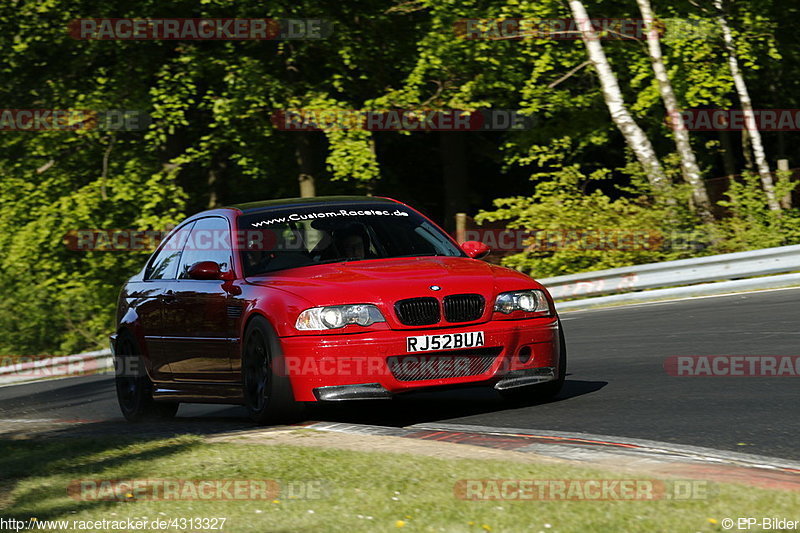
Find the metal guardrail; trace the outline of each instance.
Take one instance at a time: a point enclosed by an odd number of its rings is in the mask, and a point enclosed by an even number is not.
[[[548,278],[537,280],[546,286],[555,300],[615,294],[656,288],[685,286],[698,283],[756,277],[796,271],[800,271],[800,245],[786,246],[697,258],[631,266]]]
[[[0,366],[0,385],[63,377],[71,377],[108,371],[114,367],[110,349],[96,351],[73,355],[52,357],[47,359],[31,360],[21,357],[19,362],[4,366]]]

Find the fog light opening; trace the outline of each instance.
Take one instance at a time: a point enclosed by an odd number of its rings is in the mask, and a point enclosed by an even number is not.
[[[529,362],[531,358],[532,351],[530,346],[523,346],[519,351],[518,355],[518,359],[520,363],[525,364]]]

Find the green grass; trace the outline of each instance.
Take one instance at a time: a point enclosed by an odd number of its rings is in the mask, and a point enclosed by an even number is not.
[[[720,485],[708,499],[687,501],[464,501],[454,497],[454,484],[461,479],[563,479],[634,478],[631,474],[545,464],[532,464],[491,460],[451,460],[403,454],[346,451],[324,448],[262,444],[205,443],[200,437],[183,437],[159,440],[135,441],[120,438],[25,441],[0,441],[0,517],[21,519],[118,520],[130,518],[227,517],[223,532],[304,531],[420,531],[473,532],[491,531],[600,532],[703,532],[724,530],[708,519],[720,520],[726,517],[773,516],[798,519],[799,493],[764,490],[736,485]],[[128,479],[132,478],[189,479],[273,479],[282,482],[319,482],[327,489],[327,497],[316,499],[286,499],[263,501],[80,501],[67,496],[66,487],[76,479]]]

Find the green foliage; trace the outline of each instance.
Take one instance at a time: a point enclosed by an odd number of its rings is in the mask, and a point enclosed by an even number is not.
[[[531,177],[535,183],[532,195],[494,200],[495,210],[483,211],[476,216],[476,221],[507,221],[507,227],[540,233],[531,240],[533,250],[505,257],[502,264],[539,277],[544,277],[688,257],[697,253],[697,246],[707,244],[697,241],[697,222],[687,208],[688,190],[676,186],[668,195],[677,202],[671,204],[666,197],[657,200],[637,165],[632,164],[623,171],[630,177],[626,187],[610,184],[610,169],[599,169],[586,174],[577,163],[566,163],[564,154],[569,152],[570,139],[559,139],[553,143],[551,150],[538,149],[532,156],[550,168]],[[687,235],[692,236],[692,247],[686,245]],[[611,185],[609,193],[604,190],[604,185]]]
[[[63,178],[55,167],[45,172],[53,175],[45,179],[41,177],[38,189],[41,201],[25,210],[4,210],[0,225],[8,230],[0,233],[0,246],[5,252],[0,262],[0,328],[4,333],[0,340],[0,351],[17,354],[74,353],[83,349],[106,346],[106,336],[113,330],[116,296],[123,281],[140,268],[146,255],[125,251],[75,251],[67,248],[65,238],[70,231],[85,229],[163,229],[181,218],[185,194],[175,183],[174,172],[162,172],[151,175],[144,174],[137,160],[114,165],[111,179],[90,176],[81,187],[71,190],[58,185]],[[0,194],[5,199],[17,196],[19,206],[26,206],[25,177],[17,180],[5,176]]]
[[[565,164],[563,154],[569,152],[568,139],[554,141],[553,150],[541,153],[539,160],[549,162],[550,170],[532,175],[535,185],[532,195],[498,199],[493,202],[496,209],[482,212],[475,217],[479,223],[505,221],[508,228],[526,230],[535,236],[529,240],[530,250],[504,257],[503,264],[538,277],[544,277],[707,255],[736,252],[770,247],[800,244],[800,208],[785,209],[779,212],[769,210],[758,174],[746,173],[738,180],[731,181],[725,200],[717,203],[726,210],[726,215],[712,224],[703,224],[688,210],[690,193],[686,187],[675,186],[659,199],[642,176],[637,164],[630,164],[623,171],[631,178],[627,185],[616,184],[609,193],[600,187],[609,182],[610,170],[602,169],[586,174],[578,164]],[[789,181],[789,173],[777,172],[776,194],[780,198],[794,190],[798,185]],[[672,156],[665,159],[668,174],[676,175],[678,161]]]
[[[372,133],[366,130],[351,128],[345,123],[347,119],[342,118],[342,124],[334,123],[332,127],[323,128],[329,147],[326,161],[333,180],[353,180],[362,184],[379,179],[379,169],[374,150]],[[345,102],[339,101],[326,94],[306,94],[304,98],[295,98],[288,102],[288,109],[300,109],[314,111],[340,113],[341,117],[356,117],[359,110],[354,109]]]
[[[800,244],[800,209],[796,208],[783,210],[779,212],[773,211],[768,208],[759,175],[752,173],[744,173],[739,181],[732,181],[727,194],[728,199],[718,203],[729,211],[729,215],[721,220],[715,228],[715,251],[722,253],[796,244]],[[790,183],[786,174],[779,171],[779,179],[776,185],[776,196],[780,199],[797,187],[797,183]]]

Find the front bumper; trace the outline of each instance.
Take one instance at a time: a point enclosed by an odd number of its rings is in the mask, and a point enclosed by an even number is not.
[[[501,390],[554,380],[558,372],[559,337],[557,317],[520,320],[492,321],[476,325],[396,331],[390,330],[366,333],[281,337],[284,360],[283,370],[290,378],[295,398],[299,401],[331,401],[388,398],[395,394],[424,389],[474,384],[484,384]],[[407,353],[406,338],[412,336],[479,331],[484,333],[485,340],[483,348]],[[416,364],[412,377],[397,366],[401,359],[404,371]]]
[[[390,399],[393,395],[379,383],[367,383],[365,384],[341,385],[318,387],[314,389],[314,394],[317,400],[324,401],[369,400]],[[494,388],[500,391],[542,383],[555,380],[557,369],[553,367],[541,367],[512,371],[506,374],[494,384]]]

